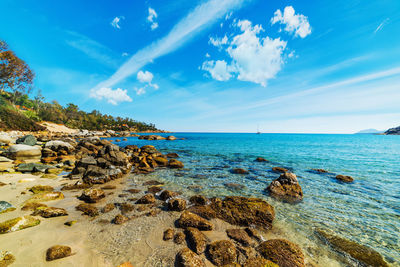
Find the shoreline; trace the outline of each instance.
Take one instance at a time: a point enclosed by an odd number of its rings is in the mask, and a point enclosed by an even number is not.
[[[144,212],[139,211],[143,204],[135,204],[136,201],[155,189],[154,186],[143,184],[154,179],[162,182],[162,170],[153,172],[157,165],[162,164],[166,167],[175,162],[171,159],[165,163],[162,159],[158,159],[158,164],[151,162],[151,157],[146,156],[148,161],[143,162],[138,153],[141,149],[133,147],[121,150],[132,155],[126,171],[121,164],[123,175],[118,174],[115,178],[106,179],[105,183],[93,185],[89,188],[98,189],[104,192],[105,196],[89,206],[98,208],[100,214],[93,218],[83,215],[74,208],[82,202],[78,198],[84,190],[78,187],[73,190],[60,190],[66,184],[72,185],[81,178],[70,176],[59,176],[55,179],[45,179],[33,174],[0,174],[0,181],[6,184],[0,188],[0,192],[5,193],[1,200],[12,203],[17,209],[0,215],[0,222],[31,213],[23,212],[18,208],[32,195],[26,189],[36,185],[52,186],[54,190],[64,192],[64,199],[44,203],[51,207],[64,208],[68,213],[68,217],[58,217],[46,219],[41,219],[40,225],[19,231],[0,235],[0,239],[5,240],[4,245],[0,245],[0,251],[10,251],[16,258],[15,265],[36,262],[48,266],[62,266],[78,262],[83,263],[87,266],[116,266],[125,262],[129,262],[135,266],[154,266],[159,263],[165,266],[173,266],[177,253],[187,246],[184,242],[178,245],[173,241],[164,241],[162,238],[165,230],[171,228],[177,233],[186,233],[186,230],[176,227],[176,223],[184,210],[189,210],[197,206],[190,202],[191,194],[185,194],[185,188],[180,189],[178,184],[176,189],[183,192],[165,200],[160,199],[160,192],[154,191],[155,200],[143,208]],[[297,234],[294,229],[288,231],[289,227],[276,219],[271,230],[266,231],[257,227],[264,241],[278,238],[288,240],[300,246],[303,253],[304,266],[341,266],[340,261],[335,262],[334,258],[341,258],[329,250],[319,252],[318,263],[313,259],[318,253],[313,247],[308,247],[301,234]],[[215,228],[211,231],[204,231],[208,246],[219,240],[231,240],[239,251],[242,245],[228,236],[225,231],[230,228],[245,229],[245,225],[233,225],[219,218],[210,218],[210,222]],[[49,247],[58,244],[71,246],[73,255],[51,262],[45,261],[45,253]],[[187,205],[182,211],[168,211],[168,201],[174,199],[182,199]],[[198,256],[205,266],[214,266],[207,255],[203,253]],[[112,223],[121,213],[127,220],[120,225]],[[27,249],[21,250],[20,246],[24,244],[31,245],[41,243],[32,250]],[[249,259],[256,255],[260,256],[256,250],[251,249],[255,255],[238,252],[237,256],[244,255]],[[168,185],[158,185],[161,191],[176,190]],[[109,212],[101,212],[107,204],[111,204],[115,207]],[[77,223],[70,227],[63,224],[67,221],[76,219]],[[76,170],[84,156],[75,163],[75,168],[69,167],[68,172]],[[163,155],[156,151],[149,148],[148,155]],[[105,148],[110,145],[106,142],[96,144],[100,152],[102,144]],[[122,208],[123,204],[132,209],[125,213]],[[128,189],[141,190],[133,195]],[[262,241],[253,241],[254,246],[258,246]],[[86,142],[99,139],[89,137]],[[17,183],[22,179],[26,179],[26,183]],[[129,172],[132,163],[134,172]],[[97,181],[95,176],[89,181]],[[207,203],[215,201],[211,197]],[[242,264],[247,260],[241,259]],[[138,162],[133,158],[137,157]]]

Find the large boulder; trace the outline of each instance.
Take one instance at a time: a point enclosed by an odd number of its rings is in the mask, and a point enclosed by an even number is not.
[[[207,242],[207,238],[201,231],[196,228],[188,227],[185,232],[186,237],[187,239],[188,247],[192,249],[195,252],[200,255],[201,254],[206,250]]]
[[[67,246],[57,245],[49,248],[46,252],[46,261],[51,261],[63,258],[72,255],[71,250],[71,248]]]
[[[37,141],[36,137],[35,137],[32,135],[27,135],[17,139],[16,142],[18,144],[23,144],[27,145],[32,146],[36,145]]]
[[[0,234],[4,234],[6,233],[13,232],[35,226],[39,224],[40,224],[40,220],[30,216],[22,216],[24,217],[19,217],[5,221],[5,222],[0,223]]]
[[[257,251],[266,259],[271,261],[277,264],[281,267],[305,267],[303,252],[299,246],[287,240],[283,239],[272,239],[266,241],[262,243],[257,247]]]
[[[182,228],[186,228],[191,227],[196,228],[200,230],[210,230],[214,229],[212,223],[205,219],[195,214],[188,211],[184,211],[181,215],[179,219],[177,221],[177,226]]]
[[[235,245],[230,241],[226,240],[220,240],[222,241],[217,241],[210,244],[208,248],[207,254],[210,260],[214,265],[218,266],[222,266],[234,263],[236,261],[237,257],[237,253]]]
[[[227,229],[226,232],[229,238],[230,238],[240,243],[244,246],[248,247],[249,246],[253,243],[252,240],[246,231],[247,230],[241,229]]]
[[[203,206],[192,206],[189,210],[205,218],[211,219],[212,218],[218,218],[235,225],[244,226],[249,226],[254,225],[262,228],[266,230],[271,229],[275,215],[274,208],[264,200],[257,198],[249,198],[237,196],[230,197],[227,197],[223,200],[217,198],[211,199],[211,204]]]
[[[302,189],[299,183],[295,174],[286,172],[286,173],[281,174],[279,178],[273,181],[266,189],[270,194],[273,197],[277,199],[291,203],[300,202],[303,198],[303,194]]]
[[[7,152],[10,157],[11,158],[15,160],[40,160],[41,154],[41,150],[39,147],[26,145],[22,144],[11,145]]]
[[[89,189],[85,189],[79,199],[84,201],[87,203],[95,203],[106,196],[104,191],[100,189],[91,188]]]
[[[206,266],[203,260],[195,253],[188,248],[183,248],[185,249],[180,250],[177,255],[176,258],[175,266],[178,267],[204,267]]]
[[[168,209],[171,211],[182,211],[186,209],[186,200],[178,198],[174,199],[172,199],[168,201]]]
[[[327,243],[331,245],[332,248],[342,254],[349,255],[354,259],[358,261],[363,265],[369,266],[373,266],[388,267],[388,263],[384,259],[381,254],[374,250],[370,248],[363,245],[357,243],[353,241],[342,238],[325,231],[318,229],[316,232],[319,237]]]

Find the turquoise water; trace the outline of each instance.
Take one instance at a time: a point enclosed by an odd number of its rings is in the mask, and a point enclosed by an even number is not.
[[[283,221],[308,238],[313,239],[313,228],[332,229],[338,235],[371,247],[385,256],[386,260],[396,266],[400,260],[400,136],[360,135],[280,134],[226,134],[204,133],[174,133],[174,136],[185,138],[185,140],[167,141],[149,141],[132,138],[118,144],[122,146],[133,144],[140,146],[150,144],[165,152],[177,152],[185,165],[185,169],[181,171],[171,170],[163,170],[156,172],[168,183],[177,185],[188,194],[198,192],[210,196],[239,195],[263,197],[276,208],[278,221]],[[304,199],[301,203],[294,205],[278,202],[270,198],[263,190],[280,175],[270,172],[273,166],[284,166],[297,175],[304,193]],[[313,168],[323,168],[335,174],[349,175],[355,178],[355,183],[345,184],[337,181],[332,174],[319,174],[309,171]],[[230,169],[238,167],[250,170],[250,175],[232,175]],[[255,158],[261,156],[271,161],[266,163],[253,162]],[[232,188],[225,185],[227,183],[235,183],[243,186]]]

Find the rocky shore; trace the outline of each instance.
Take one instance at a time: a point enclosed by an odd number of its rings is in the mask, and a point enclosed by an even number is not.
[[[158,168],[181,169],[185,167],[177,153],[163,154],[151,145],[139,147],[132,145],[121,147],[100,137],[128,138],[132,136],[148,140],[177,140],[172,135],[166,138],[153,135],[139,136],[128,132],[116,133],[112,131],[100,132],[79,131],[75,133],[63,134],[34,133],[30,134],[14,132],[0,134],[0,241],[0,266],[36,264],[40,266],[163,266],[307,266],[320,266],[310,252],[296,244],[296,239],[286,239],[274,229],[275,208],[263,199],[238,196],[224,196],[209,198],[202,195],[187,196],[182,192],[169,191],[162,182],[151,178]],[[362,265],[379,266],[388,266],[381,255],[371,249],[347,240],[342,240],[329,233],[317,230],[317,234],[332,247]],[[283,168],[278,167],[274,170],[281,175],[264,190],[275,199],[293,204],[302,201],[304,195],[296,175]],[[337,175],[336,179],[346,183],[354,180],[350,176]],[[232,173],[243,175],[248,171],[241,169],[233,169]],[[266,162],[266,159],[256,158],[256,162]]]

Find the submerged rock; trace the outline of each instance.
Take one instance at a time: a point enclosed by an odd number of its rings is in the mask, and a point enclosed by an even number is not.
[[[113,203],[109,203],[105,205],[102,209],[102,213],[107,213],[115,209],[115,205]]]
[[[273,181],[266,189],[270,194],[273,197],[280,200],[285,201],[292,203],[298,202],[303,199],[303,194],[302,189],[299,183],[295,174],[286,172],[286,173],[281,174],[279,178]]]
[[[196,229],[203,230],[210,230],[214,229],[212,223],[205,219],[195,214],[188,211],[184,211],[181,215],[177,222],[178,227],[184,228],[191,227],[198,228]]]
[[[187,239],[188,247],[190,248],[195,252],[200,255],[201,254],[206,250],[207,243],[207,239],[205,235],[199,230],[196,228],[188,227],[185,232]]]
[[[31,216],[22,216],[24,217],[19,217],[5,221],[5,222],[0,223],[0,234],[4,234],[6,233],[13,232],[35,226],[39,224],[40,224],[40,220],[35,218]]]
[[[168,163],[168,167],[171,168],[183,168],[184,166],[184,164],[180,161],[173,158],[171,158]]]
[[[82,211],[84,215],[87,215],[91,217],[94,217],[99,215],[99,211],[97,207],[90,205],[92,204],[83,203],[77,206],[76,205],[76,210],[81,211]]]
[[[160,199],[165,201],[171,198],[175,197],[179,195],[177,192],[170,191],[168,190],[164,190],[159,196]]]
[[[0,201],[0,214],[8,212],[13,211],[16,209],[13,205],[8,202],[4,201]]]
[[[261,157],[257,157],[255,161],[258,162],[268,162],[268,160],[265,160],[267,159]]]
[[[175,265],[176,263],[176,267],[204,267],[206,266],[203,260],[195,253],[188,248],[185,248],[181,250],[177,253]]]
[[[313,171],[319,173],[328,173],[330,172],[324,169],[310,169]]]
[[[262,243],[257,247],[257,251],[266,259],[271,261],[277,264],[281,267],[305,267],[304,260],[304,256],[299,246],[287,240],[283,239],[272,239]]]
[[[340,181],[344,182],[349,183],[353,182],[354,180],[351,176],[341,175],[337,175],[335,178]]]
[[[281,167],[273,167],[272,170],[273,172],[278,173],[284,173],[288,172],[288,169]]]
[[[237,253],[235,245],[230,241],[226,240],[220,240],[222,241],[217,241],[210,244],[208,248],[207,255],[212,263],[218,266],[221,266],[234,263],[235,262],[237,257]]]
[[[246,174],[250,173],[246,170],[241,168],[236,168],[232,170],[232,173],[237,174]]]
[[[56,245],[49,248],[46,252],[46,261],[51,261],[59,259],[70,256],[72,255],[71,248],[67,246]]]
[[[10,252],[6,251],[0,251],[0,266],[2,267],[6,267],[14,263],[15,259],[15,258]]]
[[[369,266],[373,266],[388,267],[388,263],[384,259],[381,254],[371,248],[364,246],[353,241],[342,238],[334,235],[325,231],[319,229],[316,232],[319,237],[332,246],[333,249],[339,252],[350,256],[361,263]]]
[[[156,200],[153,194],[149,193],[150,194],[147,194],[142,197],[138,200],[137,199],[136,204],[151,204],[155,203]]]

